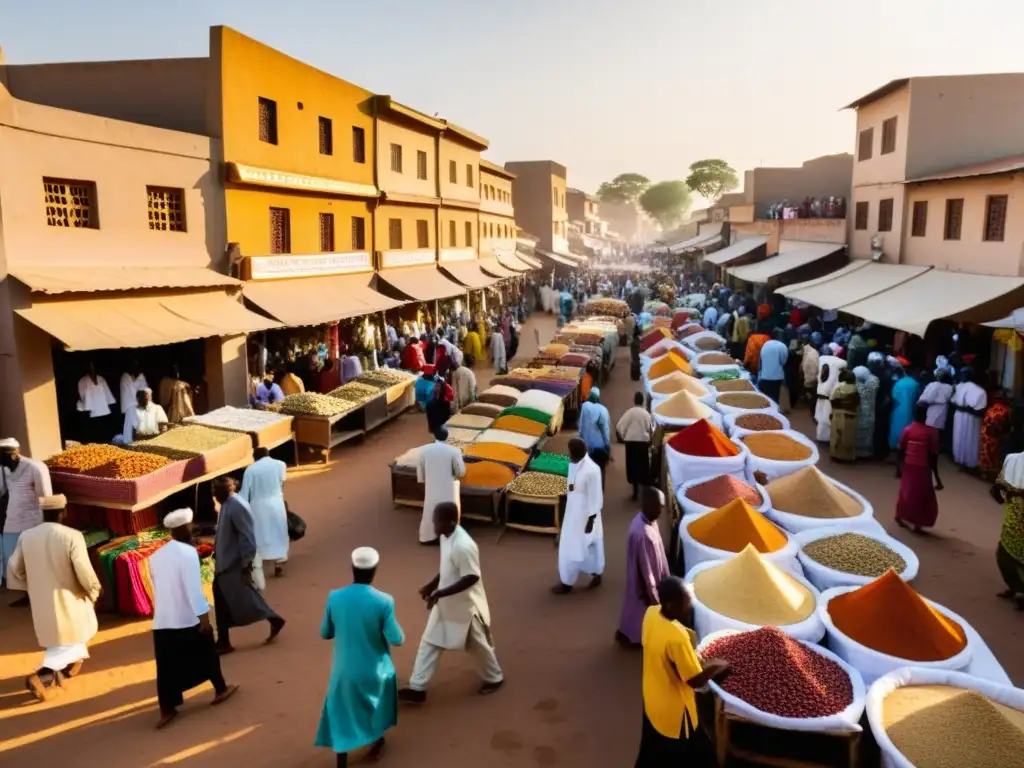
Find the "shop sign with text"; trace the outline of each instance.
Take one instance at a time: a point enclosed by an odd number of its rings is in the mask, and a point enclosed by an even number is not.
[[[434,249],[417,249],[415,250],[390,250],[380,252],[380,269],[426,265],[435,263],[436,255]]]
[[[369,252],[350,252],[348,253],[328,253],[304,255],[276,255],[251,257],[247,259],[249,280],[260,280],[339,275],[370,271],[372,264]]]

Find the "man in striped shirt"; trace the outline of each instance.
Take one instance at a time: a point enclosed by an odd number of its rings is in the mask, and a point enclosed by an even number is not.
[[[6,513],[0,544],[0,562],[3,574],[6,578],[8,560],[14,552],[21,533],[43,523],[43,516],[40,499],[53,495],[49,471],[45,464],[21,455],[19,442],[13,438],[0,439],[0,465],[2,469],[4,489],[8,498]],[[11,603],[11,607],[27,607],[29,602],[27,594]]]

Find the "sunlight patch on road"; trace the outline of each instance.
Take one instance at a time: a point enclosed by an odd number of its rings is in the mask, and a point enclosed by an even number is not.
[[[169,756],[150,764],[150,768],[156,768],[160,766],[172,765],[197,756],[215,748],[247,736],[257,730],[262,725],[254,725],[239,730],[222,737],[208,741]]]

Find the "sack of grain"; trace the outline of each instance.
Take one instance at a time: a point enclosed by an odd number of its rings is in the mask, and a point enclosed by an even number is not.
[[[717,476],[713,475],[694,479],[681,483],[676,490],[676,496],[684,517],[704,514],[718,508],[721,504],[717,506],[710,506],[699,502],[690,497],[689,492],[693,489],[718,480]],[[771,508],[771,501],[767,490],[759,484],[726,475],[721,477],[726,481],[730,480],[752,489],[760,496],[760,501],[756,503],[756,498],[747,498],[748,502],[757,511],[762,514],[766,514]],[[724,497],[719,500],[725,503],[738,496],[734,494],[729,498]]]
[[[732,413],[723,416],[723,423],[728,435],[733,438],[740,438],[753,432],[791,429],[791,424],[787,417],[779,412],[765,413],[759,412],[745,413]],[[746,427],[736,422],[738,418],[742,422],[747,419],[755,428]]]
[[[696,353],[700,353],[725,349],[727,342],[723,337],[713,331],[706,330],[694,333],[685,336],[682,343]],[[682,328],[679,332],[683,332]]]
[[[758,392],[724,392],[717,395],[716,402],[716,407],[724,416],[748,413],[766,413],[773,414],[779,411],[778,405],[768,397]]]
[[[895,745],[887,727],[892,728],[885,711],[885,700],[901,688],[909,686],[945,686],[979,694],[995,703],[1014,710],[1024,711],[1024,691],[1009,684],[1002,684],[961,672],[907,667],[889,673],[875,680],[868,689],[865,706],[869,727],[880,750],[882,768],[915,768],[915,764]],[[1000,753],[1000,748],[1010,746],[993,731],[989,739],[977,731],[978,723],[969,722],[965,716],[951,720],[946,717],[935,731],[911,732],[923,751],[917,758],[919,766],[926,764],[924,755],[930,750],[936,750],[934,760],[946,759],[950,765],[965,765],[970,758],[974,765],[1012,765],[1011,761],[1020,759],[1020,754],[1015,748],[1010,754]],[[957,748],[980,749],[985,752],[966,755],[947,752]],[[915,719],[909,726],[916,730],[921,727],[921,711]],[[945,742],[939,740],[940,732]]]
[[[766,515],[786,530],[795,533],[826,526],[845,525],[854,526],[861,530],[880,531],[884,533],[884,529],[874,518],[872,505],[866,498],[853,489],[822,473],[815,467],[806,467],[798,471],[767,483],[766,488],[772,499],[772,505]]]
[[[855,544],[829,554],[827,561],[831,566],[805,552],[805,548],[815,542],[834,539],[837,546],[846,543],[844,539],[837,538],[848,533],[876,541],[903,560],[905,568],[899,569],[894,568],[904,581],[909,582],[915,578],[919,569],[919,559],[912,549],[887,534],[867,531],[856,526],[841,524],[810,529],[794,535],[793,539],[799,547],[798,559],[806,577],[817,588],[822,591],[841,586],[860,586],[869,583],[882,574],[876,571],[870,572],[863,567],[873,565],[872,552],[862,553]],[[874,575],[859,575],[856,569]],[[813,546],[811,551],[822,557]],[[836,567],[843,564],[847,570]],[[884,567],[884,562],[878,567]]]
[[[699,520],[718,511],[711,510],[700,515],[686,516],[679,522],[678,531],[683,553],[685,568],[689,570],[701,563],[709,561],[722,561],[737,556],[739,552],[717,548],[695,539],[691,532],[690,527]],[[770,552],[763,552],[763,557],[788,573],[795,576],[803,576],[798,560],[799,546],[790,535],[778,528],[766,518],[762,518],[763,522],[786,538],[782,547]]]
[[[675,482],[681,484],[693,479],[721,475],[730,475],[747,482],[751,481],[747,471],[749,451],[745,446],[739,446],[740,452],[734,456],[708,457],[684,454],[674,449],[667,442],[664,449],[666,461],[670,472]]]
[[[811,651],[824,657],[840,667],[848,676],[852,690],[852,699],[849,705],[840,712],[829,716],[801,718],[785,717],[759,710],[747,702],[723,689],[721,685],[712,681],[709,685],[712,691],[720,697],[726,711],[758,724],[775,729],[808,732],[854,733],[861,732],[860,720],[865,710],[867,695],[866,685],[860,673],[835,654],[823,647],[800,639],[795,639]],[[719,639],[738,633],[738,630],[723,630],[709,635],[702,640],[697,649],[698,655],[702,655],[707,647]]]
[[[862,588],[857,586],[831,588],[820,593],[817,614],[819,620],[827,632],[829,648],[860,672],[868,686],[884,675],[907,666],[932,670],[962,670],[968,666],[971,660],[974,643],[968,622],[948,608],[922,597],[929,605],[964,628],[967,640],[963,650],[950,658],[932,662],[913,661],[880,652],[859,643],[837,629],[828,609],[830,601],[837,597]]]
[[[687,357],[688,361],[695,356],[694,352],[679,342],[673,339],[663,339],[640,354],[640,359],[642,368],[646,360],[650,361],[662,356],[670,351],[675,350]]]
[[[688,570],[683,580],[689,592],[693,606],[694,628],[700,640],[715,632],[732,629],[743,631],[757,628],[759,625],[746,623],[721,614],[712,610],[699,600],[693,585],[695,578],[702,572],[722,565],[729,561],[715,560],[701,563]],[[818,610],[813,610],[807,618],[797,622],[778,627],[791,637],[813,643],[818,643],[825,637],[825,629]],[[815,601],[816,606],[820,604],[819,592],[804,577],[786,572],[788,576],[810,591]]]
[[[651,407],[652,416],[656,424],[675,430],[681,429],[701,419],[707,419],[720,428],[721,424],[721,416],[710,406],[688,391],[683,390],[656,402],[652,400]]]
[[[770,481],[796,472],[808,466],[815,466],[820,458],[817,445],[801,433],[794,430],[779,430],[777,431],[764,431],[733,438],[734,443],[746,445],[750,452],[748,469],[752,476],[759,471]],[[781,458],[769,458],[766,452]]]

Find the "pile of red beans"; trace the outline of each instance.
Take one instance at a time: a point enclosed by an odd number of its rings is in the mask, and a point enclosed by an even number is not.
[[[813,718],[829,716],[841,712],[854,701],[851,679],[841,666],[786,635],[774,627],[764,627],[757,630],[726,636],[711,643],[700,653],[704,659],[720,658],[730,663],[732,674],[719,683],[722,689],[763,712],[787,718]]]

